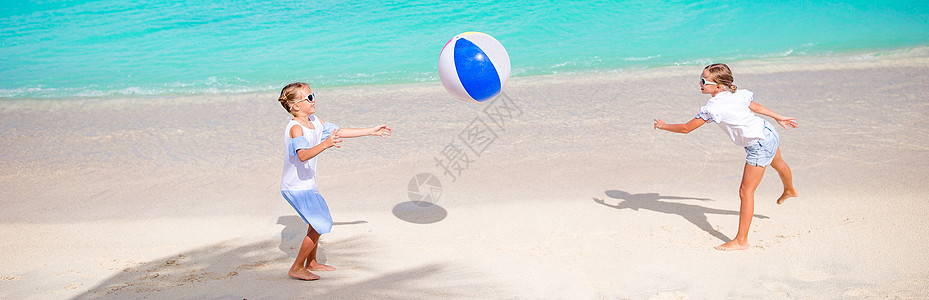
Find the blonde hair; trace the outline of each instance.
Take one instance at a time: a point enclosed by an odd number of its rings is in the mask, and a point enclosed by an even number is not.
[[[738,87],[732,84],[734,80],[732,73],[729,67],[725,64],[717,63],[706,66],[704,70],[708,71],[709,75],[707,78],[707,80],[729,88],[731,92],[735,93]]]
[[[278,100],[283,107],[286,111],[290,112],[292,107],[298,99],[298,91],[305,89],[309,91],[310,87],[308,84],[300,82],[295,82],[287,85],[283,88],[280,95]]]

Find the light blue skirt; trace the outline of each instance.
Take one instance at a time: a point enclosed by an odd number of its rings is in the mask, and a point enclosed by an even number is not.
[[[327,204],[322,196],[317,192],[313,190],[281,190],[283,196],[288,202],[297,212],[305,222],[311,226],[318,234],[325,234],[330,232],[333,222]]]

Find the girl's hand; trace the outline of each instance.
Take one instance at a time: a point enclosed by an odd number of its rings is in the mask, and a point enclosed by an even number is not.
[[[380,125],[375,127],[374,128],[373,126],[371,135],[382,136],[380,137],[386,138],[386,137],[391,135],[392,131],[388,126],[384,125]]]
[[[338,136],[339,129],[333,131],[326,140],[324,140],[322,144],[327,148],[334,147],[339,148],[342,147],[336,144],[342,142],[339,135]]]
[[[664,129],[664,126],[667,125],[666,122],[663,121],[659,119],[654,119],[654,129]]]
[[[796,118],[790,117],[781,117],[777,119],[776,118],[776,122],[786,129],[789,130],[789,128],[798,128],[799,124]]]

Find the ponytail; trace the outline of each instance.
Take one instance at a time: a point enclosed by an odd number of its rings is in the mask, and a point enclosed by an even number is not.
[[[283,107],[283,108],[289,112],[290,110],[287,99],[283,95],[279,97],[278,100]]]

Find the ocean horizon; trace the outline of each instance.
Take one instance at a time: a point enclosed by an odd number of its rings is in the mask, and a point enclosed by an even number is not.
[[[605,1],[516,3],[488,1],[457,3],[437,1],[411,1],[396,3],[325,1],[306,3],[294,1],[229,1],[186,3],[163,1],[139,3],[106,0],[8,3],[0,13],[0,98],[71,98],[125,96],[162,96],[237,93],[278,90],[286,83],[297,81],[328,87],[438,82],[436,62],[444,43],[457,34],[468,31],[484,32],[497,38],[509,52],[513,77],[558,74],[583,74],[786,57],[837,56],[887,52],[929,46],[929,3],[910,1],[854,1],[832,2],[796,1],[781,3],[682,1],[659,3],[644,1]]]

